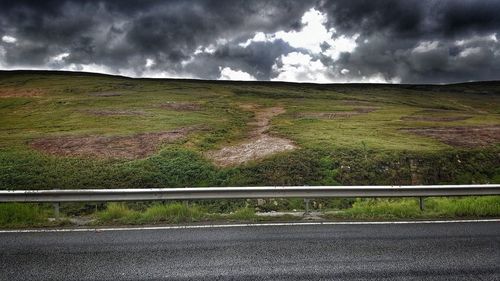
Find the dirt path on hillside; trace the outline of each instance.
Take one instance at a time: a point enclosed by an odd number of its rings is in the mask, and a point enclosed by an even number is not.
[[[249,161],[259,159],[276,153],[295,149],[296,145],[292,141],[287,139],[269,135],[270,123],[271,119],[276,116],[285,112],[284,108],[280,107],[259,108],[258,106],[251,104],[245,104],[240,107],[245,110],[255,112],[254,120],[247,124],[252,128],[248,135],[248,139],[241,143],[233,146],[225,147],[219,150],[206,152],[206,156],[219,166],[230,166],[243,164]]]

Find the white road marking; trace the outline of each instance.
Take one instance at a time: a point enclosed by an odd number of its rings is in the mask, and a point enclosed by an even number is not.
[[[68,232],[94,232],[117,231],[129,231],[152,230],[165,230],[188,229],[222,228],[249,227],[287,226],[305,226],[328,225],[381,225],[404,224],[439,224],[464,223],[500,222],[500,219],[478,219],[474,220],[440,220],[418,221],[400,221],[386,222],[382,221],[378,222],[294,222],[272,223],[261,223],[239,224],[225,224],[203,225],[187,225],[165,226],[128,227],[100,228],[83,228],[49,229],[31,229],[9,230],[0,230],[0,233],[45,233]]]

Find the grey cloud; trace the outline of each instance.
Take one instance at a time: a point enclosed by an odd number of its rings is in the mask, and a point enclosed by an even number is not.
[[[104,0],[96,1],[56,0],[39,1],[31,0],[0,0],[0,36],[9,35],[18,38],[16,44],[0,42],[0,48],[5,51],[3,67],[63,68],[72,65],[103,65],[115,72],[125,70],[141,75],[146,72],[145,59],[152,59],[157,63],[148,70],[216,80],[220,74],[219,67],[226,67],[247,72],[260,80],[268,80],[273,77],[272,67],[280,56],[296,51],[307,53],[309,51],[292,48],[287,42],[279,40],[271,42],[254,42],[245,47],[238,45],[260,32],[271,33],[282,30],[298,30],[302,27],[300,19],[311,6],[327,14],[327,26],[336,29],[336,36],[358,34],[357,46],[352,53],[343,53],[337,61],[323,54],[311,54],[316,59],[320,59],[331,71],[332,79],[341,75],[352,80],[380,74],[387,79],[399,78],[403,83],[435,83],[499,79],[500,49],[498,41],[489,40],[487,36],[496,33],[500,40],[500,18],[496,15],[500,8],[500,1],[444,0],[439,1],[425,0],[319,0],[315,1],[229,0],[204,0],[184,1],[180,0],[120,1]],[[412,51],[423,42],[438,42],[437,48],[424,52]],[[215,47],[215,52],[195,53],[198,47]],[[67,57],[55,63],[50,59],[62,53],[69,53]],[[321,45],[323,52],[330,47],[327,43]],[[340,74],[342,69],[348,69],[349,73]]]
[[[368,34],[381,32],[402,38],[406,37],[426,39],[433,38],[447,38],[472,34],[484,34],[498,31],[500,24],[498,13],[500,9],[500,1],[494,0],[484,0],[480,1],[472,0],[442,0],[438,1],[426,0],[380,0],[376,1],[366,0],[332,0],[322,2],[319,8],[329,14],[329,25],[343,32],[348,32]]]
[[[413,49],[421,43],[418,39],[395,41],[378,34],[372,36],[367,43],[360,43],[355,52],[342,56],[340,60],[331,65],[339,69],[345,68],[350,70],[350,74],[369,77],[380,73],[388,80],[398,78],[404,83],[447,83],[474,80],[494,80],[499,78],[500,69],[499,65],[500,59],[500,45],[492,41],[472,41],[462,46],[458,45],[455,40],[446,40],[434,41],[439,43],[436,47],[427,51],[417,52]],[[466,49],[474,51],[467,53]]]
[[[49,58],[62,52],[69,52],[70,56],[66,61],[70,63],[89,63],[106,64],[112,68],[142,68],[126,63],[140,58],[154,58],[158,64],[170,68],[179,68],[179,63],[189,58],[197,47],[213,43],[218,39],[225,39],[234,36],[252,36],[255,31],[273,32],[279,30],[287,30],[299,28],[299,17],[312,5],[296,1],[129,1],[103,1],[89,2],[54,0],[41,3],[40,1],[0,1],[0,15],[3,19],[0,26],[1,30],[10,30],[11,34],[30,47],[22,47],[15,51],[7,50],[6,59],[9,64],[26,65],[31,61],[32,66],[42,66]],[[43,46],[33,53],[33,45]],[[116,38],[120,38],[120,42],[113,42]]]
[[[322,2],[320,9],[328,14],[328,25],[335,28],[339,34],[360,34],[357,47],[353,53],[342,56],[339,61],[329,65],[333,69],[350,69],[350,75],[369,76],[380,74],[387,79],[398,77],[404,83],[443,83],[473,80],[486,80],[500,78],[499,68],[493,63],[499,61],[499,43],[491,40],[478,39],[470,41],[470,38],[483,38],[500,31],[500,18],[496,15],[500,7],[500,1],[487,0],[483,1],[454,1],[450,0],[432,1],[407,0],[355,1],[339,0]],[[438,42],[437,48],[424,52],[413,52],[413,48],[424,42]],[[459,56],[466,47],[476,48],[477,52],[466,56]],[[459,46],[456,41],[469,40],[468,46]]]

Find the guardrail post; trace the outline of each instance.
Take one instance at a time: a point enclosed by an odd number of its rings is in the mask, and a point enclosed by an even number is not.
[[[60,216],[60,203],[58,202],[54,202],[53,204],[54,212],[54,216],[56,220],[59,220]]]
[[[304,215],[306,215],[310,214],[309,203],[310,203],[310,199],[306,198],[304,199],[305,205],[305,211]]]
[[[424,199],[426,198],[422,197],[419,197],[419,205],[420,211],[424,211],[425,206]]]

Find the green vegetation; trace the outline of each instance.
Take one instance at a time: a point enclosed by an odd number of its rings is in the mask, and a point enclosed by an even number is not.
[[[23,204],[0,204],[0,225],[8,227],[26,224],[34,224],[42,222],[45,218],[41,215],[39,210],[37,206],[33,205]]]
[[[419,210],[419,201],[415,199],[359,199],[348,209],[325,216],[330,219],[349,219],[364,220],[405,219],[449,218],[492,217],[500,217],[500,196],[488,196],[486,197],[448,198],[428,198],[424,200],[424,211]]]
[[[0,227],[7,228],[48,225],[48,219],[47,212],[45,212],[38,206],[34,204],[26,204],[12,203],[10,204],[0,204]]]
[[[54,221],[52,211],[49,205],[8,203],[0,204],[0,228],[44,227],[82,225],[92,225],[96,226],[115,225],[178,224],[192,223],[237,222],[235,223],[278,221],[299,221],[308,218],[285,213],[294,210],[298,213],[303,212],[304,204],[302,199],[281,200],[270,200],[264,205],[259,204],[254,200],[245,200],[243,205],[239,204],[232,204],[228,211],[216,212],[211,211],[222,204],[208,202],[183,203],[179,202],[163,203],[107,203],[97,211],[91,207],[90,212],[75,213],[75,204],[63,204],[61,211],[61,219]],[[500,218],[500,196],[486,196],[480,197],[446,198],[426,198],[424,211],[419,210],[419,202],[417,198],[397,199],[328,199],[314,200],[310,202],[312,211],[319,212],[321,217],[325,220],[335,221],[342,220],[392,220],[415,219],[455,219],[478,218]],[[282,212],[272,216],[260,216],[256,210],[263,212],[275,211]]]
[[[201,206],[194,204],[173,203],[165,204],[160,204],[156,203],[143,209],[134,209],[123,203],[109,203],[104,210],[97,212],[96,217],[96,224],[143,224],[174,223],[172,224],[184,223],[227,220],[241,222],[256,221],[258,218],[253,208],[247,207],[238,208],[234,212],[228,213],[209,213],[207,209]]]
[[[246,207],[237,210],[229,215],[228,218],[232,220],[247,221],[256,221],[258,218],[253,208]]]
[[[200,210],[197,206],[189,206],[180,203],[166,204],[155,204],[142,211],[133,210],[123,203],[110,203],[105,210],[97,213],[98,223],[140,224],[171,223],[178,223],[195,222],[207,218],[205,213]]]
[[[80,73],[34,72],[0,72],[0,189],[57,189],[128,188],[281,185],[456,184],[479,183],[500,183],[500,83],[494,82],[436,86],[428,85],[323,85],[280,83],[137,79]],[[125,205],[111,205],[99,215],[99,220],[129,223],[141,223],[202,221],[208,219],[204,213],[234,213],[230,216],[250,219],[254,217],[245,202],[221,201],[196,202],[197,210],[181,205],[173,208],[169,205],[147,206],[150,210],[129,208]],[[210,152],[247,141],[259,108],[280,107],[285,113],[273,117],[265,133],[294,141],[297,149],[273,154],[238,165],[216,166],[210,157]],[[17,222],[3,211],[1,225],[35,225],[40,221],[46,221],[46,209],[30,212],[32,205],[13,207],[1,207],[23,209],[30,222]],[[279,201],[277,205],[267,203],[259,210],[296,209],[303,203],[298,199]],[[407,216],[412,217],[415,201],[388,202],[397,214],[399,203]],[[351,199],[321,201],[323,208],[347,208],[352,205]],[[451,213],[453,208],[466,209],[461,202],[452,200],[435,208]],[[367,202],[359,201],[344,215],[354,217],[358,207],[368,208]],[[71,213],[84,212],[76,203]],[[427,205],[432,208],[437,199],[428,199]],[[480,128],[480,133],[469,128]]]
[[[500,124],[500,84],[494,83],[440,86],[354,85],[310,85],[279,83],[243,83],[170,80],[145,80],[96,75],[33,72],[23,73],[1,72],[0,78],[0,189],[104,188],[257,185],[293,184],[302,185],[331,184],[408,184],[419,180],[426,184],[448,183],[499,182],[500,174],[498,127],[479,145],[455,145],[451,142],[402,130],[406,128],[492,126]],[[246,104],[266,107],[281,106],[287,111],[271,120],[271,133],[290,139],[300,146],[298,150],[269,156],[264,159],[239,166],[221,168],[216,166],[203,154],[207,151],[224,147],[244,140],[249,130],[247,123],[252,121],[253,113],[239,107]],[[143,156],[134,158],[106,157],[108,146],[78,140],[87,137],[121,138],[110,145],[127,152],[144,146],[144,139],[135,147],[130,144],[140,134],[171,131],[193,126],[192,132],[172,142],[149,144],[159,146]],[[450,135],[450,139],[479,139],[483,135]],[[410,163],[415,163],[415,171],[410,171]],[[61,142],[49,142],[62,138]]]

